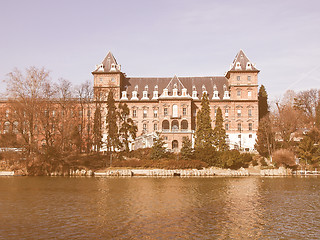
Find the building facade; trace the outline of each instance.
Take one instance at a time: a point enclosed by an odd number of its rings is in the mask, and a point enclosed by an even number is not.
[[[165,78],[128,77],[121,71],[121,67],[110,51],[92,73],[94,78],[94,86],[95,102],[101,105],[102,109],[106,109],[105,105],[108,92],[112,90],[117,103],[126,103],[130,110],[130,116],[134,121],[138,128],[137,138],[130,148],[152,147],[153,139],[157,132],[163,137],[167,148],[177,152],[182,146],[183,137],[187,137],[193,140],[196,128],[196,116],[201,104],[201,97],[205,92],[208,96],[210,103],[212,125],[214,129],[216,111],[220,106],[224,120],[224,125],[228,138],[227,140],[231,149],[241,149],[252,152],[256,139],[256,134],[258,127],[258,70],[241,49],[236,56],[225,76],[187,77],[180,77],[176,76]],[[101,119],[104,124],[105,119]]]

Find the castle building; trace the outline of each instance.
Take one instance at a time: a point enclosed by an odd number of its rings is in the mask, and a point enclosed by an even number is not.
[[[258,127],[258,75],[259,71],[241,49],[236,56],[225,76],[185,77],[174,76],[170,77],[128,77],[121,71],[121,67],[110,51],[93,72],[95,100],[105,109],[107,93],[112,90],[117,103],[126,103],[130,110],[130,116],[134,121],[138,128],[137,138],[130,148],[151,147],[156,132],[160,133],[166,143],[166,147],[174,151],[181,149],[183,138],[187,137],[193,140],[196,128],[196,118],[197,112],[201,107],[201,97],[205,92],[208,96],[210,103],[212,126],[214,126],[216,111],[220,106],[224,120],[224,125],[228,138],[227,140],[231,149],[241,149],[252,152],[256,139],[256,134]]]

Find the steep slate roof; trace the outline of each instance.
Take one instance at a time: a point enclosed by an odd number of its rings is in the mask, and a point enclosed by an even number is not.
[[[103,65],[104,72],[110,72],[111,67],[111,63],[112,64],[118,65],[116,60],[112,53],[111,54],[110,50],[104,59],[101,64]],[[95,71],[94,72],[98,71],[99,66]]]
[[[252,63],[248,58],[243,51],[244,50],[240,50],[236,56],[233,62],[229,71],[240,71],[236,69],[236,63],[239,62],[241,67],[241,71],[259,71]],[[251,65],[251,69],[249,70],[246,69],[246,68],[248,61]]]
[[[184,86],[187,90],[187,93],[191,96],[193,89],[194,85],[196,89],[200,99],[202,95],[202,87],[205,86],[209,98],[212,98],[213,94],[213,88],[215,84],[219,93],[220,100],[224,98],[223,97],[224,92],[223,87],[224,83],[228,89],[228,82],[226,77],[222,76],[214,77],[215,76],[201,77],[179,77],[175,76],[172,78],[135,78],[137,77],[130,78],[126,78],[123,83],[121,91],[126,90],[129,101],[132,96],[132,91],[134,91],[136,86],[138,86],[138,98],[141,99],[142,95],[146,85],[148,86],[148,90],[149,98],[152,99],[152,94],[154,90],[156,85],[158,86],[159,97],[162,93],[163,89],[167,87],[170,95],[172,95],[172,90],[175,83],[177,84],[178,94],[181,95],[181,91]]]

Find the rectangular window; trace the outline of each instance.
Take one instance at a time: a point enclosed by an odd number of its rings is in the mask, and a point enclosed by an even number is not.
[[[214,115],[215,117],[217,113],[217,109],[215,109],[214,111]]]
[[[238,109],[237,112],[237,117],[241,117],[241,109]]]
[[[228,117],[228,109],[225,109],[225,116]]]
[[[157,131],[158,130],[158,126],[157,123],[154,123],[154,131]]]
[[[249,138],[252,138],[252,134],[249,134]]]
[[[163,137],[164,140],[168,140],[168,137],[166,136]]]
[[[248,117],[252,117],[252,109],[248,109]]]
[[[237,90],[237,96],[240,97],[241,97],[241,90]]]
[[[133,117],[137,117],[137,111],[134,109],[132,113],[132,115]]]
[[[147,110],[145,108],[143,111],[143,118],[146,118],[147,116]]]
[[[252,96],[252,92],[250,91],[248,91],[248,97],[251,97]]]
[[[248,76],[247,79],[249,81],[251,81],[251,76]]]
[[[183,108],[183,116],[186,116],[187,114],[187,109],[185,108]]]
[[[237,80],[240,81],[240,76],[237,76]]]
[[[158,116],[158,110],[154,110],[154,118],[157,118]]]
[[[147,124],[145,122],[143,125],[143,130],[146,131],[147,129]]]
[[[164,108],[164,116],[167,116],[168,114],[168,109],[166,108]]]
[[[226,131],[229,130],[229,124],[227,122],[225,125],[225,129]]]
[[[239,123],[237,124],[238,130],[239,131],[241,131],[241,123]]]
[[[252,130],[253,126],[252,128],[252,123],[249,123],[248,126],[249,131],[253,131]]]

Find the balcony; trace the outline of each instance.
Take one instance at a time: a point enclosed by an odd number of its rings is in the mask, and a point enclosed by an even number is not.
[[[170,118],[171,119],[181,119],[181,115],[175,116],[171,115]]]

